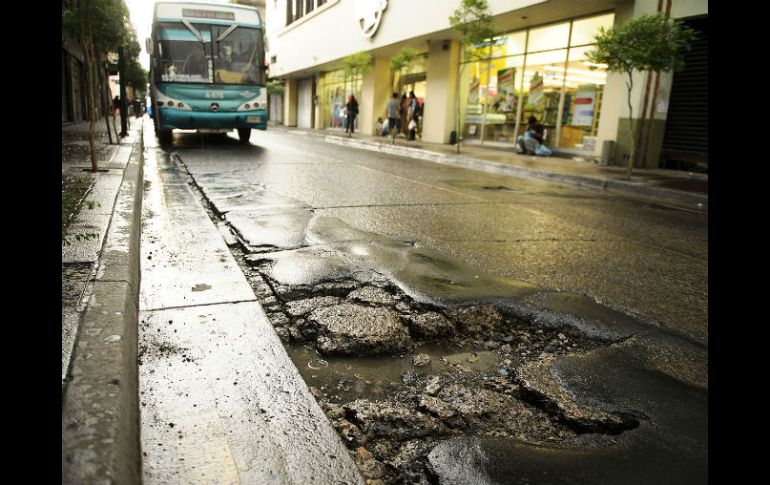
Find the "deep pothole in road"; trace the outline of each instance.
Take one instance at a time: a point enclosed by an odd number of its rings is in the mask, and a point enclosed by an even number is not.
[[[573,327],[542,327],[516,316],[500,306],[472,304],[450,307],[440,307],[418,302],[382,277],[324,280],[312,285],[286,285],[271,278],[269,250],[265,247],[251,248],[238,237],[227,244],[306,383],[340,436],[368,484],[433,483],[437,481],[427,456],[438,443],[453,436],[464,435],[510,439],[537,445],[557,445],[572,441],[585,432],[615,434],[638,426],[637,418],[606,413],[585,414],[565,412],[541,386],[530,387],[525,378],[536,376],[542,364],[565,355],[582,355],[615,342],[586,336]],[[197,190],[215,225],[225,220]]]
[[[269,260],[249,256],[240,246],[231,248],[289,354],[339,434],[365,478],[386,483],[430,483],[432,479],[427,457],[435,444],[454,435],[471,435],[513,439],[537,445],[557,445],[586,432],[614,434],[638,425],[634,418],[610,415],[579,420],[564,413],[543,394],[528,388],[520,380],[520,371],[541,361],[572,354],[584,354],[613,342],[588,338],[570,328],[539,328],[494,305],[468,305],[444,308],[417,302],[391,284],[370,284],[348,279],[325,281],[313,286],[287,286],[270,279]]]

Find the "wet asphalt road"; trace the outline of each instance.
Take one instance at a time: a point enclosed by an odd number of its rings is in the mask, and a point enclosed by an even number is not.
[[[429,248],[491,275],[518,280],[547,289],[559,289],[587,295],[608,306],[625,309],[708,346],[708,215],[660,205],[649,199],[640,199],[474,171],[373,152],[344,148],[299,134],[269,131],[252,133],[250,146],[240,145],[234,135],[212,136],[176,132],[170,150],[179,156],[199,186],[254,247],[289,248],[301,246],[304,226],[312,215],[339,218],[346,226],[397,241],[413,241],[417,247]]]
[[[701,483],[708,457],[707,216],[643,200],[557,186],[340,147],[308,136],[274,131],[253,133],[250,145],[242,145],[233,137],[175,133],[173,144],[146,163],[143,216],[140,345],[143,468],[146,482],[161,483],[182,476],[198,484],[219,475],[234,483],[255,483],[268,478],[291,483],[318,468],[300,467],[301,457],[313,455],[325,473],[347,483],[358,482],[350,457],[368,479],[373,470],[359,462],[367,453],[324,452],[341,444],[278,341],[276,297],[298,300],[291,288],[308,288],[321,293],[325,282],[392,283],[414,302],[441,307],[460,302],[498,302],[529,323],[547,329],[574,327],[581,334],[618,343],[604,349],[555,357],[546,352],[514,369],[521,400],[549,407],[550,417],[577,425],[578,437],[555,448],[525,445],[527,440],[481,440],[475,435],[441,441],[425,458],[440,483],[466,483],[465,472],[475,469],[474,483],[496,483],[511,470],[521,471],[519,483],[561,483],[561,476],[574,476],[577,483],[680,483]],[[370,315],[385,309],[341,304],[329,311],[324,348],[346,352],[347,339],[330,340],[334,332],[371,333],[375,338],[388,328],[368,328],[362,316],[348,330],[348,307]],[[248,246],[245,266],[233,248],[227,224]],[[251,275],[247,265],[257,265],[275,289],[266,293]],[[503,475],[496,476],[486,465],[492,457],[504,457]],[[367,402],[346,403],[366,414]],[[327,310],[317,309],[310,317],[321,319]],[[617,456],[623,456],[623,466],[612,468]],[[489,354],[494,368],[499,354]],[[391,402],[373,404],[387,410]],[[313,374],[307,385],[319,385]],[[333,421],[339,434],[344,423]],[[311,428],[315,437],[302,439]],[[552,463],[546,471],[537,463]]]

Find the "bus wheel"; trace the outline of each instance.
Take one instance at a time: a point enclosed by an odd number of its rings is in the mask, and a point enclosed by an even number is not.
[[[172,139],[172,130],[166,129],[158,129],[157,133],[159,141],[160,141],[161,145],[167,145],[171,143]]]
[[[237,130],[240,141],[245,144],[249,142],[251,132],[251,128],[238,128]]]

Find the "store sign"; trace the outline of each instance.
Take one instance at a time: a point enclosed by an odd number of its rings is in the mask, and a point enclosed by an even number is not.
[[[596,93],[596,85],[592,84],[585,84],[578,87],[575,97],[574,106],[574,110],[571,125],[576,126],[591,126],[593,122]]]
[[[384,10],[387,8],[388,0],[356,0],[355,7],[355,19],[363,35],[367,38],[371,38],[377,30],[381,21]]]
[[[543,98],[544,91],[544,87],[543,78],[537,71],[532,78],[530,84],[530,89],[527,101],[527,104],[534,106],[540,104]]]

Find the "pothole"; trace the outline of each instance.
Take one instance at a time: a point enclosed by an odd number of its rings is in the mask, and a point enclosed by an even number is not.
[[[543,324],[537,315],[499,304],[462,304],[439,306],[417,301],[380,274],[328,276],[329,272],[319,271],[321,277],[293,285],[284,272],[280,281],[274,278],[274,248],[249,247],[235,231],[231,231],[238,243],[228,245],[286,349],[308,386],[342,439],[363,476],[374,483],[434,483],[436,479],[427,457],[437,444],[456,436],[502,439],[531,445],[568,446],[584,434],[614,435],[637,426],[644,416],[595,410],[576,404],[561,388],[546,364],[562,358],[587,355],[623,341],[626,337],[583,333],[577,325]],[[229,228],[191,177],[190,181],[216,224]],[[510,190],[504,186],[488,186],[484,190]]]

